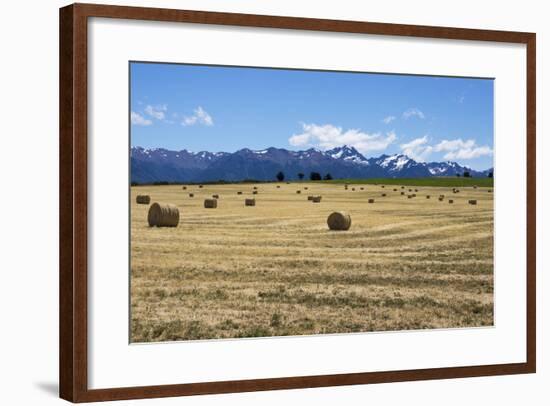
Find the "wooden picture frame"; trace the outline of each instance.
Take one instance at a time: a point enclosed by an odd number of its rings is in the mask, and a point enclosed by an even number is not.
[[[60,377],[60,397],[73,402],[85,402],[254,391],[348,385],[513,374],[535,373],[536,368],[536,182],[535,138],[536,120],[536,37],[534,33],[514,32],[331,20],[162,9],[83,4],[74,4],[60,9],[60,251]],[[527,210],[525,214],[527,227],[527,258],[526,269],[527,291],[526,362],[522,363],[342,374],[243,380],[237,381],[203,382],[169,385],[98,389],[89,389],[87,372],[88,368],[88,306],[87,302],[88,276],[87,218],[88,204],[87,102],[88,98],[87,71],[88,21],[90,17],[252,27],[427,38],[514,43],[526,45],[527,96],[525,101],[527,116],[527,166],[525,170],[527,181]]]

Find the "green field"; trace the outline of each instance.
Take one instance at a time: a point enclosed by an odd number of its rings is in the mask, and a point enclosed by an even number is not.
[[[438,187],[470,187],[474,186],[485,187],[493,187],[493,178],[486,177],[482,178],[460,177],[431,177],[429,178],[380,178],[358,179],[339,179],[320,182],[341,184],[345,183],[354,184],[376,184],[415,186]]]

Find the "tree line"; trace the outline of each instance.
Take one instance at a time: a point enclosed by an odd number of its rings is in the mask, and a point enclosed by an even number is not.
[[[327,172],[324,176],[319,172],[314,172],[310,172],[309,178],[311,181],[328,180],[332,180],[333,178],[331,174]],[[276,179],[280,182],[285,181],[285,176],[284,172],[280,171],[276,174]],[[469,171],[464,171],[464,174],[456,173],[457,178],[462,176],[466,178],[472,177]],[[300,181],[304,179],[305,174],[301,172],[297,174]],[[486,177],[493,178],[493,172],[489,172]]]
[[[327,172],[324,176],[319,172],[312,172],[314,171],[310,172],[309,178],[311,181],[326,180],[332,180],[333,178],[331,174]],[[281,171],[279,171],[276,175],[276,179],[281,182],[285,180],[285,174]],[[297,174],[299,180],[303,180],[305,176],[305,174],[301,172]]]

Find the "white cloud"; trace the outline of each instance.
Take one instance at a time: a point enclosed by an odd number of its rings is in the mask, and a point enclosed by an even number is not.
[[[464,141],[461,139],[457,139],[453,140],[444,140],[437,144],[434,148],[435,151],[442,151],[447,152],[443,157],[448,160],[457,159],[472,159],[493,154],[493,150],[488,146],[478,146],[474,140],[472,139]]]
[[[443,140],[435,146],[435,150],[439,152],[440,151],[455,151],[459,149],[467,149],[471,148],[475,146],[475,141],[471,139],[466,141],[459,138],[454,140]]]
[[[493,151],[489,146],[477,146],[475,140],[471,139],[465,141],[461,139],[447,140],[443,140],[434,146],[428,144],[428,137],[424,136],[413,140],[408,143],[402,144],[401,147],[404,154],[420,162],[424,162],[431,153],[436,152],[445,152],[444,159],[449,160],[466,160],[488,155],[492,155]]]
[[[145,118],[139,114],[133,111],[131,113],[131,124],[133,125],[148,126],[152,124],[152,121]]]
[[[144,110],[148,115],[158,120],[164,120],[165,116],[165,112],[167,111],[167,107],[168,106],[164,105],[153,106],[148,104]]]
[[[424,113],[420,110],[417,108],[410,108],[403,112],[402,116],[404,119],[408,119],[412,117],[417,117],[421,119],[424,119],[425,117]]]
[[[198,124],[202,124],[206,126],[212,126],[214,123],[212,117],[200,106],[194,110],[194,114],[191,116],[184,116],[181,125],[188,126]]]
[[[417,138],[407,143],[400,145],[403,153],[413,159],[419,162],[424,162],[434,149],[431,145],[427,145],[428,141],[428,136],[423,136],[425,137]]]
[[[472,149],[462,149],[458,151],[454,152],[450,152],[445,155],[444,158],[449,160],[454,159],[472,159],[484,156],[492,155],[493,151],[490,147],[486,146],[477,147]]]
[[[471,139],[465,141],[461,139],[449,140],[443,140],[434,146],[428,144],[428,137],[424,136],[413,140],[400,146],[404,154],[420,162],[424,162],[431,153],[436,152],[445,152],[444,159],[449,160],[461,159],[463,160],[472,159],[488,155],[492,155],[493,151],[489,146],[477,146],[475,140]]]
[[[464,141],[460,138],[455,140],[444,140],[435,146],[435,151],[443,151],[447,152],[444,156],[444,158],[449,160],[454,159],[471,159],[481,157],[481,156],[492,155],[493,151],[489,146],[477,146],[475,141],[471,139]]]
[[[338,146],[347,145],[355,147],[358,151],[365,153],[370,151],[383,150],[387,148],[397,138],[395,132],[389,132],[384,135],[380,133],[369,134],[356,129],[351,129],[344,131],[341,127],[337,127],[329,124],[324,125],[308,124],[302,124],[303,130],[302,134],[296,134],[290,137],[288,141],[290,145],[295,146],[302,147],[306,146],[311,147],[316,147],[323,150],[334,148]]]
[[[395,120],[396,118],[397,117],[391,115],[386,117],[382,120],[385,124],[388,124]]]

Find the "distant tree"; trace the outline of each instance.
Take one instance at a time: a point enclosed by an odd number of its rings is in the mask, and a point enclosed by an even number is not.
[[[461,176],[460,173],[456,173],[456,176],[459,177]]]
[[[280,182],[284,181],[285,177],[284,173],[281,171],[279,171],[276,176],[277,180]]]
[[[318,172],[311,172],[310,175],[310,180],[313,181],[317,181],[322,179],[322,177],[320,173]]]
[[[464,172],[463,176],[466,177],[470,177],[470,172],[468,171],[464,171]]]
[[[304,173],[298,173],[298,176],[300,180],[303,180],[304,176],[305,176]]]
[[[331,180],[333,179],[330,173],[328,173],[324,176],[324,180]]]
[[[490,178],[493,178],[493,172],[492,171],[488,173],[488,177]]]

